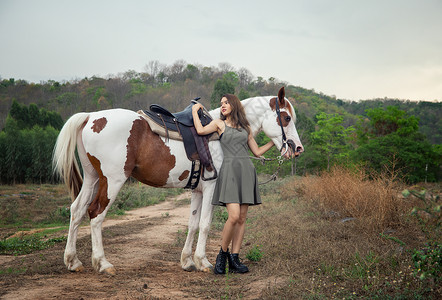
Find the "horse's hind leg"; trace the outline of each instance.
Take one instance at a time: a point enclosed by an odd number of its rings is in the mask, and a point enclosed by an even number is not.
[[[78,259],[76,251],[76,245],[78,230],[78,228],[81,223],[89,205],[92,200],[98,180],[98,176],[92,176],[93,172],[91,175],[86,175],[83,183],[82,188],[79,194],[75,200],[71,205],[70,210],[71,214],[69,232],[64,255],[64,262],[68,269],[68,270],[77,272],[82,270],[83,268],[81,261]]]
[[[102,240],[102,224],[109,208],[115,200],[117,195],[127,178],[123,175],[120,175],[115,178],[110,178],[100,177],[99,187],[97,195],[89,208],[89,214],[91,218],[91,222],[92,256],[92,264],[95,270],[106,273],[110,275],[115,275],[115,270],[112,264],[108,262],[105,256]],[[100,203],[98,207],[96,203]],[[105,207],[102,206],[104,202]]]
[[[196,269],[195,264],[192,259],[192,246],[196,232],[198,228],[200,219],[201,212],[202,198],[202,193],[199,191],[192,191],[191,202],[190,215],[188,225],[188,232],[185,244],[182,251],[181,256],[181,265],[184,270],[189,271],[195,271]]]

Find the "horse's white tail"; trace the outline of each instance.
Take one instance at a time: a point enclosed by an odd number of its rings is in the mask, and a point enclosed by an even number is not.
[[[75,151],[77,144],[77,135],[82,128],[89,117],[89,113],[77,113],[68,119],[59,133],[53,152],[53,167],[54,173],[58,173],[60,177],[62,177],[70,192],[73,202],[79,193],[82,185],[82,179],[79,167],[75,155]]]

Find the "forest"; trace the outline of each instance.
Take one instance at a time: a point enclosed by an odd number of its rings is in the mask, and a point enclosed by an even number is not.
[[[292,102],[297,114],[296,126],[306,151],[301,156],[283,164],[279,176],[317,174],[330,169],[334,165],[358,166],[366,168],[370,172],[394,172],[408,183],[440,181],[441,177],[442,102],[414,101],[398,99],[367,99],[356,101],[348,101],[290,84],[272,77],[267,79],[256,77],[246,68],[236,69],[227,63],[221,63],[216,67],[189,64],[181,59],[170,65],[164,65],[157,61],[151,61],[145,65],[142,73],[131,70],[119,74],[102,77],[97,76],[60,82],[52,80],[38,83],[32,83],[19,79],[0,79],[0,179],[1,184],[58,182],[51,172],[51,159],[53,146],[64,121],[76,112],[118,108],[124,108],[132,110],[146,109],[153,103],[159,104],[173,111],[179,111],[188,105],[191,99],[201,96],[201,102],[208,108],[216,108],[223,93],[235,93],[241,99],[257,96],[276,95],[281,86],[286,87],[286,97]],[[256,161],[258,173],[272,174],[276,168],[276,161],[262,165]],[[256,137],[258,143],[265,143],[267,138],[261,134]],[[274,157],[278,155],[277,150],[273,149],[265,156]]]

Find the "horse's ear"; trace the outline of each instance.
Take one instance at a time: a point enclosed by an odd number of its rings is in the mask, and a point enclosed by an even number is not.
[[[281,87],[278,93],[278,98],[280,103],[283,104],[284,104],[285,100],[284,102],[285,95],[285,91],[284,87]]]

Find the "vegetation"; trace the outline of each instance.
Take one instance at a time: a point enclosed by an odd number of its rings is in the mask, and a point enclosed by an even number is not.
[[[63,82],[49,81],[37,84],[15,79],[0,79],[0,164],[0,241],[0,253],[18,255],[44,249],[64,240],[69,220],[70,198],[63,186],[48,184],[56,182],[51,173],[52,148],[64,120],[76,112],[122,107],[133,110],[144,109],[154,102],[178,111],[187,106],[190,98],[201,97],[205,107],[217,107],[222,93],[236,93],[241,99],[261,95],[275,95],[281,86],[286,86],[286,95],[294,105],[297,115],[297,129],[306,151],[301,156],[278,166],[279,150],[274,148],[265,155],[271,159],[264,164],[254,159],[261,183],[277,170],[284,179],[260,186],[264,204],[250,210],[243,252],[252,272],[246,277],[230,275],[219,281],[202,277],[204,293],[207,297],[219,298],[221,289],[224,298],[242,298],[245,294],[244,284],[263,283],[262,299],[300,298],[311,299],[437,299],[441,297],[442,253],[440,204],[442,104],[437,102],[413,102],[396,99],[377,99],[352,102],[284,83],[274,78],[256,78],[246,69],[235,70],[228,64],[220,64],[218,68],[191,65],[179,60],[169,67],[154,61],[148,63],[142,73],[131,71],[105,78],[94,77]],[[128,180],[109,212],[115,216],[133,208],[154,204],[183,191],[147,187]],[[225,209],[216,207],[212,229],[215,235],[220,231],[227,217]],[[0,269],[0,274],[26,274],[27,268]],[[37,232],[9,238],[16,231],[28,231],[40,227]],[[269,140],[263,133],[255,137],[259,145]],[[185,232],[178,232],[177,245],[185,240]]]
[[[295,298],[300,299],[438,299],[442,293],[440,282],[441,268],[440,202],[435,203],[437,197],[431,198],[427,189],[427,199],[433,199],[432,206],[411,197],[403,198],[400,192],[403,186],[392,173],[370,174],[341,167],[334,167],[318,176],[290,177],[261,188],[264,205],[250,210],[246,233],[244,254],[256,253],[263,254],[259,263],[254,263],[253,254],[246,263],[252,268],[254,282],[260,277],[271,278],[260,298],[269,299]],[[242,291],[233,289],[234,281],[230,280],[230,297],[235,298]],[[428,186],[432,194],[440,194],[440,186]],[[430,206],[431,215],[414,213],[427,210]],[[426,220],[424,224],[419,221],[423,216]],[[432,232],[431,239],[425,232]]]
[[[36,105],[32,104],[28,106],[22,105],[15,101],[13,101],[11,109],[6,121],[5,127],[0,133],[0,183],[7,184],[23,183],[27,182],[40,183],[54,183],[51,161],[52,161],[52,153],[55,142],[63,123],[61,116],[57,113],[53,112],[49,112],[44,109],[38,109]]]
[[[346,101],[282,82],[274,78],[266,80],[261,77],[255,78],[246,68],[236,70],[225,62],[214,68],[188,64],[181,59],[170,66],[163,65],[156,61],[149,62],[141,73],[130,70],[124,73],[103,78],[95,77],[59,82],[51,80],[37,84],[11,78],[0,80],[0,126],[4,128],[0,133],[0,184],[29,183],[54,183],[50,162],[53,146],[64,119],[79,111],[91,111],[119,107],[135,110],[147,108],[153,102],[177,111],[187,106],[190,99],[200,96],[204,105],[213,108],[219,106],[219,99],[223,93],[236,93],[241,99],[261,95],[275,95],[281,86],[286,86],[286,94],[295,106],[297,114],[297,129],[306,150],[301,157],[281,166],[278,176],[316,174],[337,164],[355,165],[380,172],[385,165],[390,168],[394,165],[401,176],[409,183],[439,181],[441,176],[440,168],[442,155],[441,136],[442,104],[437,102],[413,102],[394,99],[378,99],[355,102]],[[258,173],[273,174],[279,165],[276,159],[263,165],[255,161]],[[275,148],[265,156],[275,158],[279,155]],[[263,134],[257,137],[258,143],[265,143],[267,139]]]
[[[54,243],[66,241],[65,236],[70,217],[70,198],[64,185],[17,185],[13,186],[0,186],[0,254],[9,254],[20,255],[51,247]],[[128,182],[123,187],[107,215],[124,215],[126,211],[159,203],[163,201],[168,197],[182,193],[182,189],[161,189]],[[35,228],[56,228],[43,230],[31,230]],[[20,232],[15,236],[10,236],[16,232]]]
[[[35,235],[32,235],[27,237],[17,237],[5,240],[0,240],[0,254],[6,254],[21,255],[31,253],[35,251],[49,248],[55,244],[59,242],[63,242],[67,240],[67,237],[60,237],[56,238],[44,239]]]
[[[423,299],[440,299],[442,294],[441,283],[440,184],[430,184],[409,186],[407,191],[394,173],[368,174],[363,170],[334,166],[318,175],[287,177],[259,187],[264,204],[249,210],[245,240],[241,251],[244,262],[252,271],[246,276],[239,274],[227,274],[224,278],[211,275],[182,277],[181,285],[185,293],[192,291],[192,295],[209,298],[246,298],[250,295],[263,299]],[[53,208],[45,207],[45,211],[57,211],[70,200],[62,185],[2,186],[1,197],[0,219],[4,220],[5,214],[16,217],[0,227],[3,238],[20,228],[40,227],[48,217],[40,216],[38,221],[25,216],[35,216],[35,210],[45,203],[51,204]],[[51,273],[47,276],[59,276],[61,270],[59,254],[49,256],[49,250],[40,250],[54,242],[62,242],[65,230],[54,232],[42,231],[28,237],[1,239],[0,246],[2,253],[26,253],[37,251],[34,256],[6,264],[0,271],[0,276],[18,276]],[[149,195],[157,190],[162,195],[163,190],[128,182],[123,189],[117,201],[132,200],[137,203],[141,195]],[[216,208],[209,244],[217,243],[222,226],[217,225],[226,221],[225,208]],[[177,260],[187,233],[179,231],[173,245],[164,245],[177,250],[166,259]],[[131,267],[141,278],[145,272],[152,276],[151,265]],[[49,265],[57,265],[56,269],[42,271],[36,261]],[[5,202],[26,198],[23,202],[15,202],[15,213]],[[41,201],[45,197],[65,200],[55,201]],[[216,253],[208,247],[212,262]],[[62,246],[54,244],[58,251],[62,253]],[[117,238],[128,234],[124,229]]]

